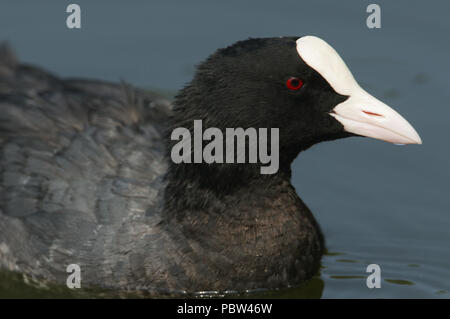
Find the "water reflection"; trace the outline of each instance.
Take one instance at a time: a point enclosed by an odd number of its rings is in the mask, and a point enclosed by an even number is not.
[[[245,298],[293,298],[314,299],[318,299],[322,297],[323,292],[325,285],[324,280],[318,275],[298,287],[285,289],[268,291],[263,293],[253,294],[245,294],[239,296]]]
[[[51,284],[35,281],[21,274],[7,271],[0,270],[0,298],[97,298],[146,298],[163,297],[168,298],[177,296],[168,294],[162,295],[151,294],[143,292],[122,292],[103,289],[70,289],[62,285]],[[231,293],[226,295],[216,294],[207,294],[186,296],[193,298],[244,298],[248,299],[259,298],[312,298],[316,299],[321,298],[324,288],[324,280],[318,275],[298,287],[276,290],[271,290],[239,294],[235,294]]]
[[[415,75],[412,82],[415,84],[424,84],[429,82],[430,80],[429,76],[425,73],[419,73]]]
[[[414,283],[410,281],[406,280],[398,279],[385,279],[386,282],[399,285],[414,285]]]
[[[366,278],[364,276],[356,275],[331,275],[330,278],[337,279],[362,279]]]
[[[446,275],[446,270],[449,265],[448,254],[449,250],[445,243],[439,242],[430,242],[419,240],[393,240],[388,244],[384,243],[382,238],[369,238],[357,242],[351,237],[341,237],[340,242],[345,242],[345,246],[352,250],[336,253],[328,253],[323,257],[322,262],[326,267],[321,271],[325,286],[323,298],[400,298],[449,298],[450,281]],[[366,284],[366,279],[370,274],[366,272],[367,265],[377,263],[381,269],[381,276],[382,284],[380,289],[369,289]]]

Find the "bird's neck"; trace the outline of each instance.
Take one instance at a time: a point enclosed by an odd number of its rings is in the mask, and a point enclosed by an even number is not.
[[[275,174],[269,175],[261,174],[258,166],[254,166],[245,164],[175,164],[171,163],[166,178],[165,202],[167,215],[171,217],[181,218],[185,215],[199,210],[212,211],[217,211],[221,206],[224,211],[222,214],[226,215],[228,209],[232,209],[227,204],[235,204],[241,200],[245,200],[248,195],[258,193],[259,199],[272,197],[283,187],[292,187],[290,183],[290,168],[280,170]]]
[[[245,153],[245,163],[237,163],[237,159],[229,163],[226,159],[221,163],[195,163],[196,143],[196,121],[202,120],[202,131],[212,127],[217,128],[226,136],[227,124],[209,119],[205,116],[210,105],[219,101],[211,100],[211,96],[198,91],[199,85],[189,85],[180,92],[174,103],[174,108],[171,119],[168,124],[168,130],[165,135],[167,148],[166,152],[169,164],[168,173],[166,174],[165,205],[168,218],[180,218],[200,210],[215,211],[218,206],[222,205],[225,215],[228,208],[224,202],[225,199],[232,199],[236,202],[258,189],[261,197],[254,200],[259,201],[263,198],[273,198],[280,190],[279,185],[292,188],[290,183],[291,171],[290,165],[298,154],[300,148],[288,150],[279,147],[279,141],[272,143],[272,132],[266,140],[266,155],[276,153],[276,170],[268,174],[262,173],[262,166],[267,167],[259,157],[256,163],[248,160],[251,142],[249,138]],[[183,162],[176,164],[171,156],[175,145],[180,143],[180,140],[174,140],[172,133],[181,128],[187,130],[192,138],[187,141],[191,146],[187,152],[190,157],[190,163]],[[223,154],[228,153],[228,144],[223,142],[226,138],[222,139]],[[235,156],[239,153],[235,142],[232,152]],[[258,155],[260,158],[260,135],[257,139],[258,147]],[[208,142],[200,140],[201,148],[205,147]],[[277,144],[276,150],[271,145]]]

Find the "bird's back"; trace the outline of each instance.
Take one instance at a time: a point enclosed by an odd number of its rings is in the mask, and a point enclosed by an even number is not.
[[[0,51],[0,267],[62,282],[67,275],[65,267],[69,264],[79,264],[84,271],[84,279],[95,283],[109,281],[123,287],[132,282],[133,259],[128,253],[139,242],[139,238],[152,233],[153,226],[158,223],[161,203],[162,177],[166,169],[163,140],[164,123],[170,112],[170,104],[165,98],[124,85],[94,81],[61,79],[35,67],[20,64],[5,46]]]

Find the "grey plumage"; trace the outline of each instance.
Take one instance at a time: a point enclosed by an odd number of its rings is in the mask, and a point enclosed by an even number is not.
[[[143,244],[142,239],[156,231],[161,206],[162,176],[167,168],[163,156],[162,125],[170,111],[170,103],[157,95],[131,88],[124,84],[119,85],[102,82],[71,79],[63,80],[35,67],[19,64],[5,45],[0,52],[0,266],[64,284],[66,276],[65,265],[75,263],[81,266],[84,280],[93,284],[97,283],[103,286],[124,287],[131,283],[136,289],[140,271],[133,263],[133,259],[146,258],[129,252],[143,250],[135,247]],[[126,278],[135,274],[138,279]]]

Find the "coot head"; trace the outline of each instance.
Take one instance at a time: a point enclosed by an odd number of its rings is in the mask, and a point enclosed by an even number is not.
[[[289,37],[252,39],[238,42],[224,49],[220,49],[199,66],[193,81],[182,90],[175,102],[175,120],[172,127],[186,127],[192,130],[193,120],[203,120],[203,127],[216,127],[223,130],[228,127],[279,128],[280,171],[288,170],[291,162],[300,152],[319,142],[357,135],[372,137],[398,144],[422,143],[420,137],[408,122],[395,111],[363,90],[357,83],[344,62],[334,49],[323,40],[313,36]]]

